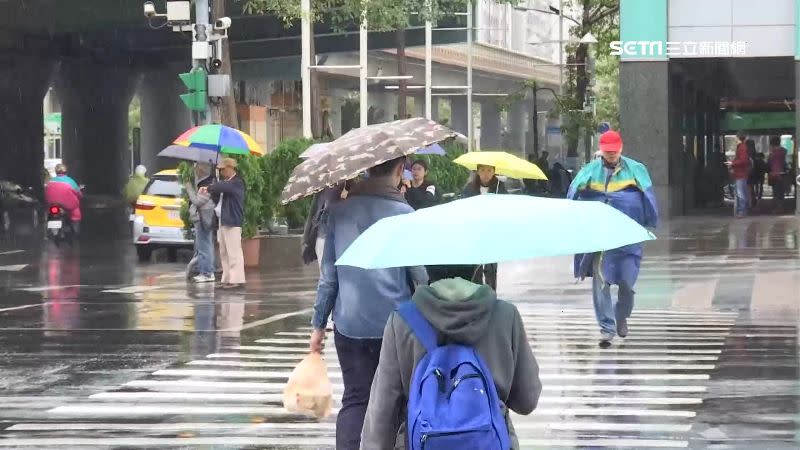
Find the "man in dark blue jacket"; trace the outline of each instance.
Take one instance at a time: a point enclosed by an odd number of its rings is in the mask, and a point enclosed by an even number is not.
[[[221,283],[222,288],[229,289],[244,286],[245,280],[244,261],[241,244],[241,230],[243,222],[244,210],[245,184],[236,171],[237,163],[235,159],[225,158],[219,162],[220,180],[206,188],[201,188],[201,192],[205,190],[212,195],[218,205],[215,210],[219,221],[218,240],[220,247],[220,256],[223,272]]]

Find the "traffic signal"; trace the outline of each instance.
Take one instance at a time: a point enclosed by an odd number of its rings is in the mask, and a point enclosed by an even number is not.
[[[189,93],[180,95],[181,99],[188,108],[193,111],[205,111],[207,108],[207,75],[204,69],[200,68],[196,68],[187,73],[183,73],[179,74],[180,79],[189,90]]]

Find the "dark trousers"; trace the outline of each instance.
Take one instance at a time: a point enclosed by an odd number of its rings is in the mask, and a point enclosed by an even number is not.
[[[497,287],[497,272],[498,266],[495,262],[494,264],[487,264],[480,266],[478,266],[473,277],[473,282],[486,284],[496,291]]]
[[[381,349],[382,339],[353,339],[342,335],[336,331],[334,339],[343,378],[344,390],[342,401],[342,406],[337,416],[336,435],[336,450],[359,450],[362,430],[370,395],[371,385],[377,369]]]

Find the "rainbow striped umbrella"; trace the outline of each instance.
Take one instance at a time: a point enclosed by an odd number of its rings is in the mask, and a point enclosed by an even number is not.
[[[258,143],[249,135],[239,130],[219,124],[211,124],[194,127],[188,130],[178,137],[173,143],[188,148],[204,149],[229,154],[238,154],[242,155],[251,154],[258,156],[264,156],[264,151]]]

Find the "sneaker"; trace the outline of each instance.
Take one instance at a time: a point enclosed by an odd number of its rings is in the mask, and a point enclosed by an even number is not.
[[[626,318],[617,318],[616,323],[617,334],[622,338],[628,337],[627,336],[629,331],[628,327],[627,320]]]
[[[192,280],[196,283],[207,283],[214,282],[216,278],[212,275],[205,274],[201,274],[192,278]]]
[[[601,332],[601,337],[599,341],[599,347],[604,349],[609,348],[612,344],[613,339],[615,335],[611,333]]]

